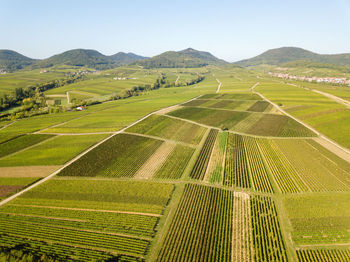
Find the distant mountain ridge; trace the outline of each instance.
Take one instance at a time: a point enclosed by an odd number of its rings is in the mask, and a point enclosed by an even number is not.
[[[85,49],[73,49],[50,57],[46,59],[32,59],[22,55],[14,51],[8,50],[0,50],[0,69],[6,69],[4,70],[14,71],[26,67],[30,66],[33,68],[45,68],[60,65],[83,66],[102,70],[124,65],[130,64],[140,60],[146,59],[146,57],[140,56],[132,53],[128,53],[120,52],[110,56],[106,56],[95,50]]]
[[[206,66],[211,64],[218,65],[228,64],[229,63],[214,56],[210,52],[199,51],[192,48],[188,48],[180,51],[168,51],[156,56],[137,62],[137,64],[146,68],[188,68],[201,67]]]
[[[318,54],[301,48],[293,47],[280,47],[282,48],[271,49],[255,57],[235,62],[235,64],[246,67],[250,66],[254,66],[263,64],[276,65],[281,65],[281,64],[299,60],[308,61],[318,63],[330,64],[337,65],[350,65],[350,53],[340,54]]]

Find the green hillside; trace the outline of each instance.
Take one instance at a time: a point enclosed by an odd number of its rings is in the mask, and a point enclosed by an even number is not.
[[[350,54],[342,54],[326,55],[314,53],[310,51],[301,48],[291,47],[283,47],[281,48],[271,49],[255,57],[248,59],[242,60],[235,63],[244,66],[252,66],[264,64],[275,65],[280,65],[289,62],[299,60],[306,60],[312,62],[319,63],[323,63],[335,65],[350,65]]]
[[[180,51],[168,51],[161,54],[145,60],[136,63],[145,68],[188,68],[201,67],[206,66],[212,64],[221,65],[228,64],[225,61],[217,58],[208,52],[199,51],[190,48]]]
[[[35,62],[35,60],[20,54],[14,51],[10,50],[0,50],[0,69],[4,69],[10,71],[12,71],[20,69],[26,66],[30,65]]]

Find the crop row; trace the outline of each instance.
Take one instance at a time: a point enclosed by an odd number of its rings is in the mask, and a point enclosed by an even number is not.
[[[20,136],[15,139],[10,140],[4,143],[0,144],[0,158],[18,151],[43,141],[51,137],[53,137],[53,135],[39,134],[30,134],[26,135]]]
[[[186,146],[180,145],[176,145],[175,147],[164,163],[157,171],[154,176],[155,178],[168,179],[180,179],[184,171],[194,152],[194,149],[191,148]]]
[[[259,139],[258,144],[263,156],[267,163],[271,173],[279,188],[282,193],[295,193],[300,192],[309,191],[294,169],[272,141],[265,139]]]
[[[145,255],[148,249],[150,241],[122,236],[90,231],[86,231],[70,228],[66,228],[45,224],[19,221],[0,218],[0,232],[2,233],[21,237],[30,238],[57,243],[66,243],[70,245],[78,245],[97,249],[108,250],[118,252],[126,252],[138,255]]]
[[[49,259],[61,261],[70,261],[72,260],[81,262],[90,261],[143,261],[143,259],[141,258],[123,255],[112,254],[108,252],[74,246],[71,246],[63,244],[49,243],[42,241],[3,234],[0,234],[0,253],[4,256],[8,255],[8,259],[12,254],[16,255],[15,251],[18,251],[23,259],[26,255],[36,261],[51,261]]]
[[[301,249],[296,251],[297,257],[299,262],[315,262],[320,261],[339,262],[346,262],[350,261],[350,250],[332,249]]]
[[[198,144],[201,140],[206,130],[207,129],[198,125],[181,120],[159,115],[152,115],[147,118],[136,125],[133,126],[126,130],[129,132],[151,135],[160,137],[179,141],[192,144]]]
[[[106,212],[95,212],[91,211],[75,210],[51,208],[20,206],[13,206],[9,205],[0,209],[0,218],[6,216],[10,219],[18,221],[31,222],[65,226],[88,230],[101,231],[109,233],[120,233],[138,236],[153,237],[156,233],[155,229],[158,222],[158,217],[152,216]]]
[[[225,153],[228,134],[227,132],[219,132],[216,140],[214,146],[210,160],[207,171],[208,175],[209,181],[215,183],[221,183],[223,174],[224,166],[224,159]]]
[[[254,250],[254,261],[287,261],[286,247],[283,239],[278,219],[275,205],[273,201],[269,197],[257,196],[250,197],[250,201],[252,224],[252,234]]]
[[[344,170],[331,160],[330,160],[304,140],[298,140],[294,141],[286,140],[276,140],[274,142],[293,165],[296,170],[302,178],[303,182],[307,185],[310,190],[314,192],[321,191],[348,191],[350,187],[349,173],[345,170]],[[350,168],[350,164],[348,164],[346,168]]]
[[[246,148],[248,164],[249,164],[252,181],[253,188],[258,191],[264,192],[273,193],[273,189],[269,178],[269,174],[263,159],[261,155],[255,138],[244,136],[244,143]]]
[[[193,168],[190,174],[190,177],[195,179],[199,179],[203,180],[205,175],[206,171],[208,165],[212,150],[213,149],[217,134],[218,134],[218,130],[212,129],[211,129],[207,138],[206,139]]]
[[[253,261],[253,257],[252,226],[250,202],[249,195],[245,193],[235,192],[234,195],[234,204],[233,230],[232,261]]]
[[[247,111],[260,112],[264,112],[270,105],[270,103],[266,101],[258,101],[254,103],[251,107],[247,109]]]
[[[60,172],[59,176],[101,176],[124,177],[132,177],[162,143],[162,141],[143,137],[125,134],[119,134],[106,141],[83,156]]]
[[[231,261],[233,209],[233,192],[221,189],[193,184],[186,184],[184,192],[164,240],[158,255],[157,261]]]
[[[251,188],[251,183],[248,168],[246,155],[243,138],[242,136],[234,134],[229,134],[227,143],[227,147],[225,161],[225,168],[223,184],[226,186],[236,186],[246,188]]]

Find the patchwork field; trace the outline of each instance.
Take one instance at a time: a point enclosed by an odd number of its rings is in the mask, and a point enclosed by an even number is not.
[[[284,114],[252,89],[260,92],[283,109],[322,132],[325,125],[336,130],[341,123],[340,132],[333,131],[325,134],[340,143],[331,132],[346,142],[348,112],[333,102],[299,87],[276,83],[253,71],[230,65],[219,67],[209,66],[201,68],[176,68],[146,69],[135,66],[117,68],[89,75],[85,80],[47,91],[46,95],[68,95],[70,99],[104,98],[113,93],[117,94],[135,85],[148,84],[164,74],[175,86],[140,93],[130,98],[89,106],[82,112],[55,113],[0,123],[0,261],[233,261],[333,261],[346,262],[350,260],[350,161],[346,152],[335,145],[326,147],[328,142],[303,125]],[[195,84],[190,82],[200,76],[205,78]],[[9,202],[5,199],[19,192],[18,196]],[[130,79],[119,80],[114,77]]]
[[[294,120],[284,115],[270,114],[254,113],[246,111],[235,111],[224,109],[218,109],[199,107],[191,107],[187,106],[171,112],[168,115],[193,121],[209,126],[217,127],[223,130],[230,130],[258,136],[297,137],[303,137],[316,136],[313,132]],[[198,101],[195,100],[189,103],[194,103]]]
[[[8,205],[0,208],[0,228],[1,247],[10,247],[16,243],[27,243],[23,251],[39,251],[43,254],[58,256],[57,259],[68,260],[73,259],[78,261],[117,259],[132,261],[142,260],[149,250],[152,239],[157,231],[157,225],[164,208],[167,204],[173,190],[173,185],[122,181],[64,180],[52,180],[28,192]]]

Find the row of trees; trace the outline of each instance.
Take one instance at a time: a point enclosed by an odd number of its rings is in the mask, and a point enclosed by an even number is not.
[[[29,110],[28,103],[29,100],[23,100],[30,98],[31,104],[41,106],[43,101],[45,104],[45,99],[43,93],[45,91],[65,85],[70,84],[82,78],[82,75],[69,75],[66,79],[56,80],[44,83],[39,84],[35,86],[21,87],[16,88],[11,94],[4,94],[0,99],[0,112],[15,106],[24,105],[23,103],[26,101],[25,110]]]

